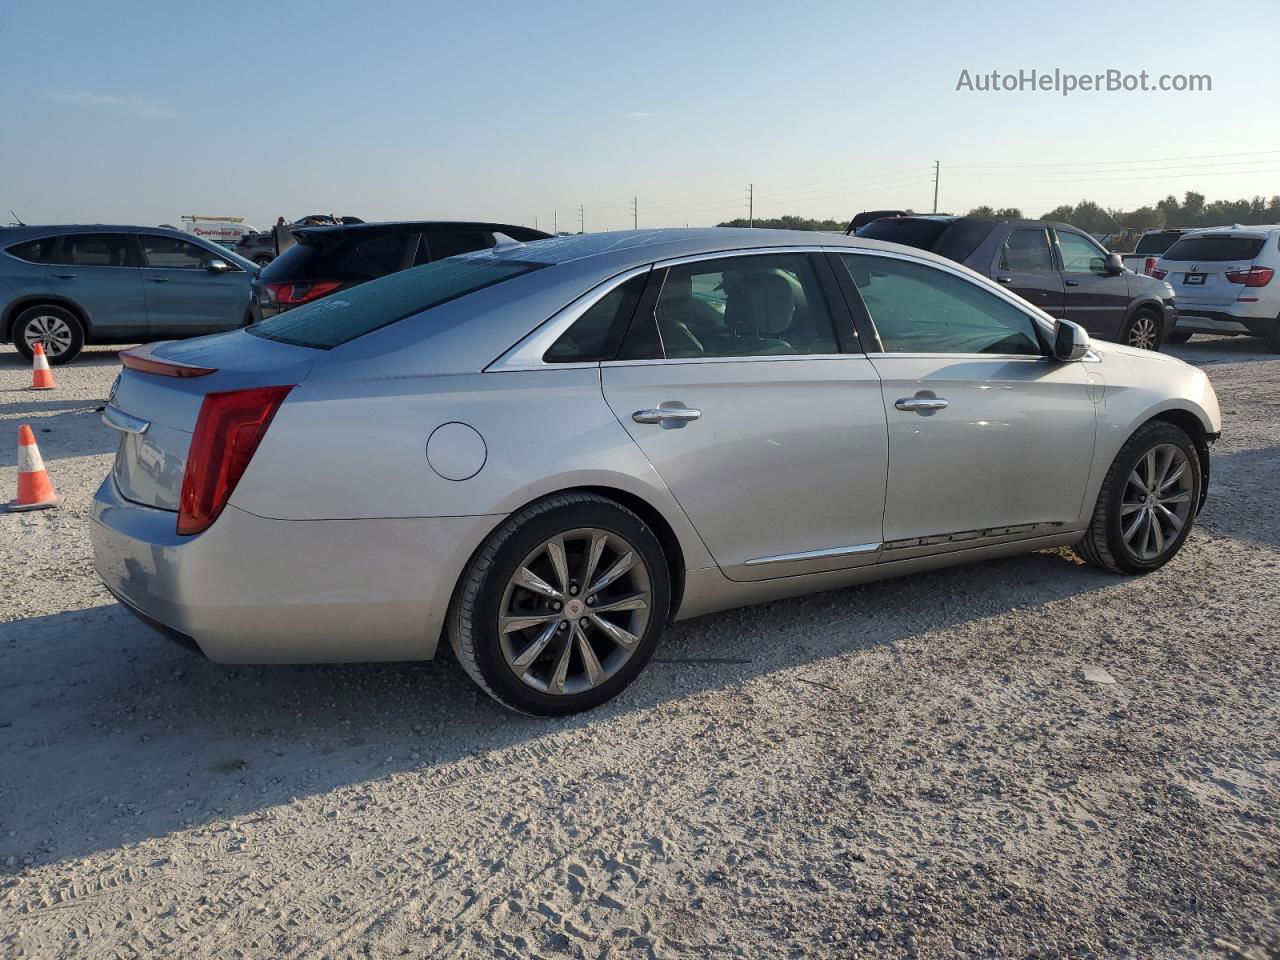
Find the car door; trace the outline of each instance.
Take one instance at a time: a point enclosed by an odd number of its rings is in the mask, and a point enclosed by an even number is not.
[[[250,275],[232,261],[196,243],[172,235],[141,233],[137,235],[143,264],[141,275],[146,301],[149,337],[185,337],[235,328],[243,325],[248,307]],[[221,271],[209,269],[208,264],[219,260],[229,268]]]
[[[641,302],[616,360],[601,364],[602,388],[609,406],[679,501],[725,575],[734,580],[756,580],[845,568],[874,562],[879,551],[886,465],[885,416],[876,372],[857,346],[847,312],[827,262],[809,253],[789,251],[707,257],[657,266],[649,279],[660,293]]]
[[[147,328],[147,314],[140,273],[126,234],[101,232],[65,234],[52,257],[47,276],[51,292],[79,304],[85,311],[95,337],[117,337],[123,340],[144,336]]]
[[[857,252],[840,254],[855,289],[855,311],[865,307],[863,340],[874,342],[867,357],[880,376],[888,423],[889,463],[884,524],[884,561],[955,549],[1011,538],[1044,535],[1079,522],[1094,451],[1095,421],[1085,362],[1062,363],[1050,358],[1032,315],[1013,300],[945,266],[894,255]]]
[[[1106,267],[1106,251],[1090,238],[1081,233],[1057,228],[1052,231],[1055,237],[1061,264],[1065,296],[1065,317],[1085,327],[1091,334],[1108,339],[1117,338],[1128,308],[1129,298],[1128,282],[1124,273],[1110,274]]]
[[[1048,231],[1044,227],[1011,229],[996,258],[994,278],[1017,295],[1054,317],[1064,317],[1064,286],[1062,274],[1058,269],[1051,247]]]

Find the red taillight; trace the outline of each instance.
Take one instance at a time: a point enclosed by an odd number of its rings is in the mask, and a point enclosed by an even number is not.
[[[1248,269],[1228,271],[1224,274],[1229,282],[1243,285],[1247,287],[1264,287],[1273,279],[1274,272],[1272,268],[1255,266]]]
[[[1157,260],[1156,256],[1149,256],[1145,258],[1144,267],[1144,273],[1153,277]]]
[[[317,281],[304,283],[265,283],[265,290],[272,301],[282,304],[295,305],[305,303],[327,295],[339,289],[342,284],[336,281]]]
[[[1152,266],[1149,270],[1149,275],[1158,280],[1163,280],[1168,275],[1168,271],[1162,270]]]
[[[178,535],[190,535],[202,532],[216,520],[242,476],[276,412],[293,386],[275,386],[206,394],[195,426],[184,474],[177,527]]]

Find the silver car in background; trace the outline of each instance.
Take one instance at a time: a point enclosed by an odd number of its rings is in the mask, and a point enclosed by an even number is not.
[[[499,247],[398,273],[236,332],[131,352],[103,418],[122,435],[114,467],[97,492],[92,524],[96,569],[115,596],[146,621],[222,663],[430,659],[444,639],[476,682],[504,705],[533,714],[564,714],[606,702],[636,678],[669,622],[741,605],[1065,544],[1096,566],[1128,574],[1157,570],[1180,549],[1206,496],[1209,443],[1221,432],[1218,402],[1204,373],[1171,357],[1089,339],[1079,326],[1049,317],[975,272],[923,251],[865,239],[717,228],[577,236]]]

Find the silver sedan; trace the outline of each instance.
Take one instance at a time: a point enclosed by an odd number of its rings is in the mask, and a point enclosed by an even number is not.
[[[430,659],[445,641],[477,684],[507,706],[534,714],[564,714],[598,705],[619,693],[646,665],[667,623],[732,607],[1047,547],[1073,546],[1086,561],[1117,573],[1142,574],[1168,563],[1185,541],[1206,494],[1209,444],[1221,432],[1218,402],[1204,373],[1171,357],[1089,339],[1080,327],[1048,316],[972,271],[918,250],[868,240],[801,233],[718,229],[591,235],[516,243],[415,268],[229,334],[130,351],[103,418],[121,434],[115,465],[96,495],[92,527],[97,572],[121,602],[162,632],[223,663]]]

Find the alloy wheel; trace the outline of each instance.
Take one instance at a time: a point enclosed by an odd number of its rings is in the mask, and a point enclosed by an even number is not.
[[[1158,333],[1156,321],[1152,318],[1144,314],[1135,318],[1130,328],[1127,340],[1127,345],[1143,349],[1152,350],[1156,348]]]
[[[1162,555],[1176,540],[1190,519],[1192,511],[1193,475],[1187,453],[1174,444],[1159,444],[1151,448],[1140,458],[1127,479],[1121,503],[1121,533],[1125,547],[1140,561],[1151,561]]]
[[[37,343],[41,344],[46,354],[51,358],[60,356],[70,348],[73,338],[72,330],[64,318],[58,316],[41,314],[34,317],[26,322],[23,333],[24,340],[28,348],[33,350]]]
[[[607,681],[632,657],[646,631],[653,603],[651,575],[638,549],[616,533],[596,528],[580,528],[549,538],[527,555],[508,580],[499,609],[497,628],[503,656],[512,672],[526,685],[547,695],[566,696],[582,693]]]

